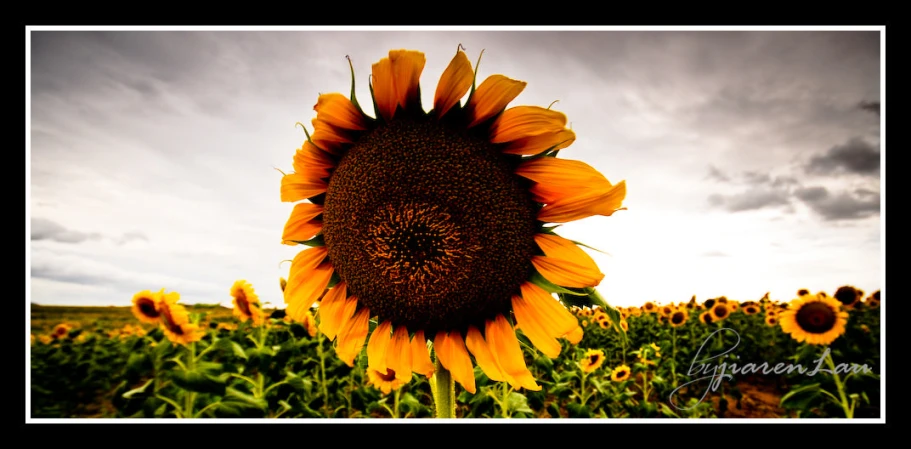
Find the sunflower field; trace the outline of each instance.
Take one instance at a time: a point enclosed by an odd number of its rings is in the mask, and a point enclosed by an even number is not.
[[[455,418],[706,418],[727,417],[768,418],[833,417],[876,418],[880,411],[879,291],[865,298],[851,287],[842,287],[833,296],[804,292],[792,301],[736,301],[721,297],[707,300],[617,308],[616,319],[600,308],[571,308],[584,334],[576,345],[563,341],[559,356],[552,358],[539,351],[519,328],[517,334],[525,363],[540,389],[517,388],[491,379],[479,365],[474,367],[474,394],[461,385],[454,389]],[[292,322],[282,310],[262,311],[251,286],[241,281],[231,288],[235,298],[234,310],[218,306],[181,306],[177,293],[142,292],[135,297],[132,313],[122,308],[32,307],[30,416],[40,418],[434,418],[433,369],[420,371],[416,363],[410,380],[384,376],[369,368],[366,345],[350,366],[337,356],[338,347],[319,330],[316,318],[309,310],[305,322]],[[779,363],[806,371],[770,372]],[[746,364],[769,365],[766,374]],[[728,376],[714,384],[723,365]],[[817,329],[834,317],[828,332]],[[871,370],[852,369],[865,364]]]

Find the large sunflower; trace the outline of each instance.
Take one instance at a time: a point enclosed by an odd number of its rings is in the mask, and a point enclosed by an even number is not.
[[[679,327],[685,324],[688,318],[688,313],[686,309],[680,309],[675,311],[669,316],[669,320],[670,324],[674,327]]]
[[[582,358],[579,362],[580,367],[587,373],[592,372],[600,367],[603,363],[605,359],[605,353],[600,349],[588,349],[584,354]]]
[[[712,322],[717,322],[725,319],[730,315],[731,311],[725,302],[718,302],[710,310]]]
[[[787,310],[782,311],[778,318],[782,331],[791,335],[794,340],[816,345],[827,345],[844,333],[846,328],[848,313],[841,310],[841,303],[838,299],[820,294],[813,295],[807,294],[792,300]]]
[[[184,345],[201,340],[205,333],[199,326],[190,322],[189,315],[184,306],[178,303],[180,297],[177,292],[163,293],[162,290],[161,296],[160,309],[161,315],[160,326],[164,334],[171,342]]]
[[[423,110],[419,80],[425,64],[424,53],[398,49],[371,66],[374,118],[364,113],[354,95],[353,65],[351,98],[335,92],[318,96],[313,131],[294,156],[294,173],[282,176],[281,201],[297,202],[283,231],[283,243],[310,245],[293,259],[284,295],[289,315],[298,321],[314,301],[319,301],[319,328],[329,339],[337,339],[336,353],[349,367],[366,343],[369,369],[409,381],[413,372],[432,373],[426,340],[432,340],[437,359],[468,392],[476,391],[470,354],[489,378],[533,390],[540,389],[526,365],[513,327],[517,324],[536,347],[549,357],[559,356],[561,336],[575,343],[583,336],[577,320],[551,293],[559,289],[598,298],[593,289],[604,277],[591,257],[572,241],[555,234],[546,223],[564,223],[595,215],[609,216],[620,209],[627,190],[623,181],[613,184],[584,162],[556,158],[556,153],[576,140],[563,113],[537,106],[505,107],[521,93],[527,83],[493,74],[475,88],[476,74],[461,47],[441,76],[430,113]]]
[[[258,296],[250,283],[244,280],[237,280],[230,289],[230,293],[233,299],[232,301],[234,305],[233,314],[239,321],[244,322],[251,320],[254,326],[259,326],[263,324],[264,320],[264,313],[261,308],[260,302]]]

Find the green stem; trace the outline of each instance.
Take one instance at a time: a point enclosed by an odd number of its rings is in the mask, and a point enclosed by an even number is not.
[[[585,370],[582,370],[581,375],[581,392],[580,397],[581,401],[581,405],[584,406],[587,402],[589,395],[586,389],[586,385],[587,374]]]
[[[324,337],[322,332],[317,332],[318,340],[317,350],[320,361],[320,370],[321,388],[324,401],[324,408],[328,418],[329,408],[329,397],[326,376],[326,366],[325,362],[326,358],[323,348]],[[350,412],[350,405],[349,410]]]
[[[448,370],[442,364],[438,357],[435,362],[435,371],[432,378],[433,392],[437,418],[455,418],[455,395],[454,380]]]
[[[183,414],[184,417],[191,418],[194,416],[193,412],[193,408],[195,400],[195,392],[189,391],[185,391],[185,408]],[[196,355],[196,341],[189,343],[188,349],[189,353],[187,364],[187,370],[191,371],[195,369]]]
[[[676,356],[677,336],[676,327],[672,327],[672,358],[671,363],[672,383],[675,388],[678,386],[676,372]]]
[[[853,418],[853,404],[849,403],[845,390],[845,388],[836,370],[836,368],[830,352],[828,352],[825,360],[827,365],[831,371],[837,388],[842,408],[846,417],[850,419]]]

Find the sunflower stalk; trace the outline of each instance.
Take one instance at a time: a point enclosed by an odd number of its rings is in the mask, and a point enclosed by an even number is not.
[[[195,399],[195,392],[186,390],[184,398],[185,401],[184,406],[183,417],[190,418],[194,416],[193,410]],[[194,341],[187,346],[188,351],[187,366],[187,372],[195,370],[196,360],[196,342]]]
[[[329,408],[329,397],[326,376],[325,351],[324,353],[323,346],[324,337],[323,332],[317,331],[318,342],[317,347],[318,356],[320,361],[320,380],[322,393],[324,400],[323,405],[328,418]],[[350,400],[349,398],[349,411],[350,409]]]
[[[852,419],[855,405],[856,405],[856,399],[852,399],[849,403],[845,390],[845,386],[837,372],[834,362],[831,356],[831,352],[827,351],[825,360],[826,364],[832,372],[834,381],[838,392],[841,406],[845,414],[846,418]]]
[[[677,343],[677,336],[676,327],[672,327],[672,355],[671,364],[672,384],[675,389],[678,385],[676,373],[676,365],[677,349],[676,351]]]
[[[456,418],[455,409],[456,411],[454,380],[449,372],[442,364],[438,356],[434,363],[435,370],[431,379],[433,387],[432,389],[437,418]]]

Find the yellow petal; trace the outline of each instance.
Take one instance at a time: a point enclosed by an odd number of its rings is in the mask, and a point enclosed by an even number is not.
[[[437,86],[434,99],[434,110],[437,117],[443,117],[468,91],[471,86],[473,79],[473,73],[471,64],[464,52],[459,50],[443,73]]]
[[[623,209],[622,204],[626,194],[625,180],[606,190],[593,190],[574,197],[562,198],[548,204],[540,210],[537,219],[543,222],[563,223],[580,219],[595,215],[611,216],[615,211]]]
[[[510,142],[519,139],[549,133],[556,133],[562,131],[565,127],[567,120],[563,113],[537,106],[518,106],[504,111],[491,126],[490,133],[490,142],[495,143]]]
[[[415,51],[401,50],[390,50],[388,58],[384,58],[372,65],[372,76],[374,98],[381,115],[387,121],[392,119],[396,110],[397,106],[408,107],[419,102],[419,79],[426,61],[423,53]]]
[[[411,347],[413,366],[413,370],[429,378],[434,372],[434,366],[430,358],[429,351],[426,344],[426,340],[423,330],[419,330],[415,334],[411,342]]]
[[[323,213],[323,206],[311,203],[298,203],[293,209],[291,215],[284,228],[282,237],[283,243],[291,245],[296,245],[295,241],[307,241],[321,231],[323,222],[313,219]]]
[[[451,374],[454,380],[463,386],[466,390],[473,394],[477,391],[471,361],[462,339],[458,331],[447,333],[442,331],[438,331],[434,340],[434,349],[441,363]]]
[[[386,373],[386,354],[391,338],[391,321],[387,320],[377,326],[377,327],[371,335],[367,345],[368,367],[382,373]]]
[[[539,233],[534,236],[535,241],[547,257],[574,263],[581,266],[586,267],[584,273],[600,273],[598,266],[592,258],[574,242],[557,235]]]
[[[309,310],[313,304],[317,302],[326,290],[334,269],[330,262],[324,262],[313,270],[302,274],[305,279],[304,281],[297,281],[294,288],[290,288],[290,281],[284,293],[285,301],[287,305],[286,312],[293,319],[299,322],[304,321],[304,316]]]
[[[582,340],[583,336],[583,330],[580,325],[575,328],[563,337],[567,339],[570,343],[574,344],[578,344]]]
[[[480,84],[470,98],[467,108],[471,121],[468,127],[473,127],[502,112],[508,104],[522,92],[527,83],[511,79],[502,75],[491,75]]]
[[[613,185],[598,171],[586,163],[580,161],[546,157],[523,161],[514,173],[536,182],[530,189],[535,201],[545,204],[549,204],[567,198],[598,191],[610,190]]]
[[[536,155],[548,149],[560,150],[569,146],[573,143],[576,137],[573,131],[568,129],[563,129],[556,132],[550,132],[537,135],[520,138],[509,142],[503,150],[505,154],[528,155]]]
[[[512,296],[512,306],[517,323],[517,327],[521,326],[522,331],[540,351],[550,358],[555,358],[559,356],[562,348],[560,344],[557,340],[540,322],[540,318],[536,311],[527,299],[517,296]]]
[[[307,280],[307,275],[314,270],[325,260],[328,254],[328,248],[324,246],[319,247],[313,247],[301,251],[293,258],[285,290],[287,299],[287,292],[298,287]]]
[[[293,168],[294,172],[314,181],[329,177],[329,169],[335,168],[336,164],[330,157],[328,153],[321,150],[310,141],[305,141],[300,149],[296,150],[293,160]]]
[[[314,131],[311,137],[311,141],[319,148],[325,151],[336,155],[341,154],[347,145],[353,143],[353,139],[347,135],[345,131],[315,117],[312,121]]]
[[[394,331],[391,343],[386,352],[386,365],[394,371],[396,379],[407,382],[411,380],[413,361],[408,330],[405,326],[397,326]]]
[[[475,326],[470,326],[467,333],[465,341],[468,349],[473,354],[478,365],[485,374],[493,381],[506,381],[506,376],[502,371],[491,353],[487,343],[484,339],[479,330]]]
[[[532,308],[533,315],[529,317],[541,325],[547,331],[548,335],[555,337],[563,336],[578,326],[578,321],[564,306],[547,291],[530,282],[524,282],[520,287],[521,296]]]
[[[319,305],[318,312],[320,318],[319,329],[322,333],[328,337],[330,341],[334,340],[341,326],[350,318],[354,311],[354,309],[347,310],[348,315],[345,314],[346,295],[347,291],[345,282],[340,282],[325,294]]]
[[[281,182],[281,202],[294,202],[310,198],[319,194],[326,192],[328,184],[324,181],[303,175],[305,174],[292,173],[283,176]]]
[[[542,387],[538,385],[525,363],[522,351],[513,329],[502,315],[498,315],[494,320],[488,320],[486,324],[486,339],[492,354],[505,375],[507,375],[507,381],[515,388],[524,388],[534,391],[539,391]]]
[[[338,128],[350,130],[365,130],[367,123],[364,117],[361,113],[348,98],[339,93],[332,93],[320,95],[314,109],[317,113],[317,119],[324,121]]]
[[[604,277],[604,274],[597,270],[592,271],[591,267],[587,267],[573,262],[542,256],[532,256],[532,263],[539,273],[549,281],[559,286],[576,288],[593,287],[597,286]]]
[[[345,324],[338,335],[338,344],[336,348],[336,352],[341,360],[350,367],[354,367],[354,360],[360,352],[365,342],[369,329],[369,322],[370,314],[368,308],[362,308],[350,319]]]

